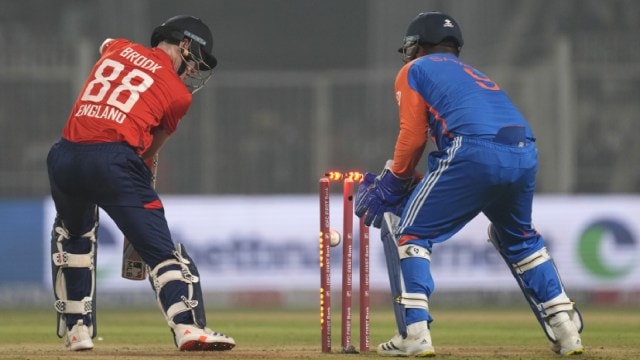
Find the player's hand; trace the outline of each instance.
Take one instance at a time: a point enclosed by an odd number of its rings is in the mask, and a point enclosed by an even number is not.
[[[385,168],[380,175],[376,176],[371,173],[366,173],[363,180],[359,185],[355,200],[355,214],[359,217],[364,216],[364,222],[367,226],[372,225],[377,228],[380,228],[384,212],[391,212],[399,216],[401,215],[407,200],[413,188],[414,178],[398,178],[390,169],[390,162],[387,162]]]
[[[367,172],[360,183],[358,189],[355,199],[355,214],[359,217],[365,215],[364,222],[368,227],[375,218],[376,214],[380,213],[381,202],[375,197],[370,195],[373,190],[374,192],[374,185],[377,175],[372,173]]]

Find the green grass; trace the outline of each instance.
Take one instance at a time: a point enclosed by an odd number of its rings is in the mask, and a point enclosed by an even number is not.
[[[333,359],[378,358],[374,352],[356,355],[337,354],[340,347],[340,313],[334,312],[332,325],[334,354],[321,354],[320,349],[319,311],[313,310],[254,309],[236,309],[208,311],[209,327],[233,336],[238,344],[232,351],[221,353],[182,353],[175,350],[170,333],[159,311],[152,309],[120,311],[110,309],[98,311],[98,338],[94,339],[95,348],[92,352],[71,353],[63,350],[62,341],[55,334],[55,314],[53,310],[0,310],[0,359],[158,359],[166,358],[197,359],[212,357],[219,359]],[[545,337],[531,313],[527,309],[447,308],[434,310],[435,321],[432,325],[432,335],[438,359],[556,359],[560,357],[550,351]],[[640,308],[597,308],[593,307],[581,310],[586,324],[582,338],[587,350],[580,359],[640,359]],[[395,330],[393,315],[389,308],[376,308],[371,311],[371,348],[391,337]],[[354,315],[352,338],[354,345],[358,346],[357,311]]]

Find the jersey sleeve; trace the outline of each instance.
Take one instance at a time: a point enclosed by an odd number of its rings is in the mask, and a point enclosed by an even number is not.
[[[103,41],[99,48],[99,53],[102,55],[115,45],[131,44],[130,43],[130,41],[125,39],[118,39],[108,38]]]
[[[186,114],[190,106],[192,101],[192,97],[191,92],[174,100],[169,106],[160,122],[160,127],[164,129],[167,133],[172,134],[176,131],[179,122]]]
[[[412,63],[407,63],[399,72],[396,78],[395,87],[396,100],[399,108],[399,115],[400,131],[395,146],[392,172],[399,177],[408,177],[413,176],[416,172],[416,167],[424,151],[428,137],[428,124],[427,113],[428,109],[427,104],[423,97],[414,89],[410,86],[409,77],[409,73]]]
[[[114,39],[108,38],[103,41],[104,42],[100,45],[99,49],[99,53],[102,55],[105,49],[112,43]]]

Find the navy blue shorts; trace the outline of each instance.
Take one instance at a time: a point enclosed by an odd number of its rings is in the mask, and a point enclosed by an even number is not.
[[[100,207],[108,214],[133,245],[146,263],[152,268],[160,262],[172,257],[172,253],[175,249],[164,213],[164,209],[156,191],[151,185],[151,172],[140,156],[131,147],[124,143],[77,144],[62,139],[50,149],[47,161],[51,192],[59,218],[70,232],[72,239],[79,237],[92,229],[95,223],[95,206]]]

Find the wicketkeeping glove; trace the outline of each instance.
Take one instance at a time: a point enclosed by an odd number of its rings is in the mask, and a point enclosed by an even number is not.
[[[359,217],[364,216],[364,222],[367,226],[372,225],[377,228],[380,228],[384,212],[391,212],[400,216],[411,192],[413,188],[414,177],[404,179],[399,178],[392,173],[391,168],[392,161],[388,160],[381,174],[377,176],[371,173],[366,173],[358,188],[355,200],[355,214]]]

